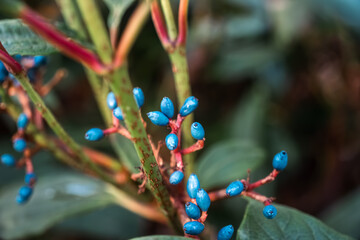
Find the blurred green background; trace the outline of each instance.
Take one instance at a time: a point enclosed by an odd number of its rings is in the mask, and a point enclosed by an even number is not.
[[[290,206],[317,217],[340,232],[360,239],[360,160],[360,47],[360,2],[356,0],[235,0],[210,1],[190,1],[188,56],[193,95],[200,99],[199,106],[195,114],[195,120],[203,124],[206,130],[206,147],[197,154],[197,172],[203,186],[208,190],[223,187],[233,179],[246,176],[247,169],[251,168],[251,179],[256,180],[272,171],[271,162],[273,154],[285,149],[289,155],[289,166],[275,182],[261,188],[260,192],[277,198],[277,202]],[[23,171],[0,167],[0,237],[8,239],[124,239],[144,235],[167,232],[165,227],[141,218],[114,204],[100,182],[85,176],[60,164],[49,154],[45,152],[34,157],[35,170],[40,178],[29,206],[17,206],[14,199],[23,178]],[[108,141],[90,144],[83,139],[84,132],[91,127],[105,127],[81,66],[58,54],[52,54],[46,75],[49,79],[58,67],[65,67],[70,73],[45,100],[64,126],[79,143],[86,144],[115,156]],[[135,44],[129,59],[130,74],[134,85],[143,88],[146,99],[143,114],[158,108],[162,97],[166,96],[176,99],[170,64],[149,19]],[[241,222],[246,201],[236,198],[213,203],[208,224],[217,228],[230,223],[237,229]],[[0,114],[0,153],[12,152],[10,139],[17,126],[4,114]],[[27,1],[37,10],[54,21],[62,21],[59,11],[53,1]],[[149,130],[157,140],[165,137],[167,133],[165,129],[150,125]],[[105,18],[108,13],[106,6],[100,1]],[[128,18],[135,6],[131,6],[124,16]],[[172,0],[173,6],[177,8],[178,1]]]

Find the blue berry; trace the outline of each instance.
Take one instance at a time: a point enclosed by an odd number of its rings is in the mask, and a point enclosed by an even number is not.
[[[14,167],[16,163],[15,159],[12,155],[8,154],[3,154],[1,157],[1,162],[5,165],[9,167]]]
[[[47,64],[47,58],[44,56],[34,56],[34,67],[38,67],[43,66]]]
[[[186,234],[195,235],[197,235],[201,233],[204,229],[204,225],[201,223],[197,221],[193,221],[185,223],[183,228]]]
[[[7,77],[9,73],[8,73],[7,69],[6,69],[4,64],[0,61],[0,83],[4,82],[6,77]]]
[[[265,206],[263,210],[263,214],[267,219],[271,219],[275,218],[275,217],[277,214],[277,209],[272,205],[268,205],[266,206]]]
[[[166,145],[168,149],[172,151],[173,150],[175,150],[178,146],[178,138],[176,134],[171,133],[169,134],[168,134],[165,140]]]
[[[234,229],[232,225],[230,225],[223,227],[218,233],[218,235],[217,240],[230,240],[234,232]]]
[[[14,140],[13,145],[14,150],[18,152],[23,152],[27,146],[26,141],[22,138],[18,138]]]
[[[32,188],[28,186],[22,186],[19,191],[18,194],[17,199],[16,197],[17,202],[21,204],[22,203],[26,202],[29,199],[32,194]]]
[[[172,118],[174,115],[174,106],[172,102],[168,97],[164,97],[161,102],[160,106],[161,112],[163,112],[168,118]]]
[[[133,89],[133,94],[135,98],[137,104],[140,109],[144,104],[144,94],[141,88],[137,87]]]
[[[244,189],[244,186],[242,182],[240,181],[235,181],[231,183],[230,183],[228,187],[226,189],[226,193],[227,195],[233,197],[231,196],[236,196],[240,194],[241,194]]]
[[[17,54],[12,57],[19,63],[21,63],[22,57],[20,54]]]
[[[17,127],[20,129],[25,129],[29,121],[29,120],[25,113],[21,113],[18,118],[17,121]]]
[[[188,216],[191,218],[196,220],[200,218],[201,214],[199,207],[197,205],[190,202],[187,202],[185,205],[185,210]]]
[[[281,151],[274,156],[272,164],[274,169],[278,170],[279,171],[284,170],[287,165],[288,160],[288,156],[286,152],[287,151]]]
[[[187,184],[187,192],[190,198],[194,199],[195,197],[196,199],[197,192],[200,187],[200,183],[197,176],[195,174],[191,174],[188,179]]]
[[[106,98],[108,108],[112,110],[114,110],[118,105],[117,106],[117,101],[115,96],[113,92],[109,92],[107,96],[107,100]]]
[[[116,107],[113,111],[113,115],[118,119],[120,120],[124,120],[122,111],[120,107]]]
[[[183,172],[179,171],[176,171],[172,173],[169,180],[170,184],[175,185],[179,184],[182,180],[183,180],[184,176]]]
[[[196,200],[197,204],[200,208],[202,211],[206,212],[210,206],[211,203],[210,198],[206,191],[204,189],[200,189],[197,191]]]
[[[153,124],[160,126],[164,126],[168,125],[169,121],[169,118],[161,112],[157,111],[155,111],[147,113],[148,118],[150,119]]]
[[[36,68],[31,68],[27,71],[27,75],[31,83],[34,83],[36,79],[37,75],[37,73],[38,69]]]
[[[185,117],[186,116],[193,112],[197,107],[198,105],[198,99],[193,96],[189,97],[185,100],[185,101],[179,112],[181,116]]]
[[[205,134],[204,128],[203,127],[200,123],[196,122],[194,122],[191,126],[191,133],[193,137],[194,138],[198,140],[202,140],[204,138]]]
[[[35,185],[35,183],[37,179],[36,175],[33,173],[28,173],[25,175],[25,179],[24,180],[26,184],[32,186],[34,183]]]
[[[93,128],[89,130],[88,130],[85,135],[85,139],[89,140],[90,141],[97,141],[101,140],[104,136],[104,134],[102,130],[98,128]]]

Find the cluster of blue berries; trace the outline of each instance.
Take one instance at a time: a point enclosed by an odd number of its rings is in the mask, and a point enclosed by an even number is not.
[[[32,189],[36,181],[36,175],[32,172],[28,172],[25,176],[24,183],[25,181],[25,185],[21,187],[18,194],[16,198],[16,201],[20,204],[22,204],[26,202],[30,197],[32,193]],[[25,113],[21,113],[17,119],[17,123],[18,131],[16,135],[22,136],[24,135],[24,131],[27,126],[29,122],[29,120]],[[18,152],[22,152],[26,149],[27,145],[25,139],[22,137],[16,137],[13,143],[13,146],[14,150]],[[15,167],[16,165],[16,161],[14,157],[10,154],[5,153],[1,157],[1,162],[6,166],[11,167]]]

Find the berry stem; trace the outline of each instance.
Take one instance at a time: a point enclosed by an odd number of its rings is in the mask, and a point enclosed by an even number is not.
[[[185,149],[181,150],[181,153],[184,155],[189,154],[202,149],[204,146],[204,141],[206,140],[202,139],[204,140],[199,140],[191,146]]]
[[[255,182],[248,185],[247,191],[252,191],[252,190],[261,186],[270,182],[274,181],[277,176],[277,175],[281,172],[275,169],[268,175],[268,176]]]

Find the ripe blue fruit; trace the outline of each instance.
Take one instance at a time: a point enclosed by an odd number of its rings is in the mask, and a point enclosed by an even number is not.
[[[187,184],[187,192],[190,198],[194,199],[195,197],[196,199],[197,192],[200,187],[200,183],[197,176],[195,174],[191,174],[188,179]]]
[[[109,92],[107,96],[107,100],[106,98],[108,108],[112,110],[114,110],[118,105],[117,106],[117,101],[115,96],[113,92]]]
[[[234,232],[234,229],[232,225],[230,225],[223,227],[218,233],[218,235],[217,240],[230,240]]]
[[[5,65],[0,61],[0,83],[4,82],[5,79],[8,75],[9,74],[6,68],[5,69]]]
[[[174,106],[172,102],[168,97],[164,97],[161,102],[160,106],[161,112],[165,114],[168,118],[172,118],[174,115]]]
[[[17,127],[20,129],[25,129],[29,121],[29,120],[25,113],[21,113],[18,118],[17,121]]]
[[[244,189],[244,186],[242,182],[240,181],[235,181],[231,183],[230,183],[228,187],[226,189],[226,193],[227,195],[233,197],[231,196],[236,196],[240,194],[241,194]]]
[[[264,207],[263,211],[263,215],[268,219],[273,219],[277,214],[277,209],[272,205],[268,205]]]
[[[47,58],[44,56],[34,56],[34,67],[38,67],[43,66],[47,64]]]
[[[284,170],[287,165],[288,160],[288,156],[286,152],[287,151],[281,151],[274,156],[272,164],[274,169],[278,170],[279,171]]]
[[[193,96],[189,97],[185,100],[185,101],[179,112],[181,116],[185,117],[186,116],[193,112],[197,107],[198,105],[198,99]]]
[[[1,162],[5,165],[10,167],[14,167],[16,162],[14,157],[12,155],[8,154],[3,154],[1,157]]]
[[[191,218],[196,220],[200,218],[201,214],[199,207],[197,205],[190,202],[187,202],[185,205],[185,210],[188,216]]]
[[[204,138],[205,134],[204,128],[203,127],[200,123],[196,122],[194,122],[191,126],[191,133],[193,137],[194,138],[198,140],[202,140]]]
[[[183,180],[184,176],[183,172],[179,171],[176,171],[172,173],[169,180],[170,184],[175,185],[179,184],[182,180]]]
[[[198,206],[199,206],[202,211],[206,212],[210,206],[211,203],[210,198],[206,191],[203,189],[199,189],[197,192],[196,198],[196,202]]]
[[[22,186],[19,190],[18,194],[22,199],[26,201],[31,196],[32,192],[32,188],[28,186],[24,185],[26,186]]]
[[[97,141],[101,140],[104,136],[104,134],[102,130],[98,128],[93,128],[89,130],[88,130],[85,135],[85,139],[89,140],[90,141]]]
[[[118,119],[120,120],[124,120],[122,111],[120,107],[116,107],[113,111],[113,115]]]
[[[14,150],[18,152],[23,152],[27,146],[26,141],[22,138],[18,138],[14,140],[13,145]]]
[[[165,141],[166,145],[169,150],[171,150],[171,151],[176,149],[178,145],[178,138],[176,134],[171,133],[167,135]]]
[[[133,94],[135,98],[137,104],[140,109],[144,104],[144,94],[141,88],[137,87],[133,89]]]
[[[164,126],[168,125],[169,121],[169,118],[161,112],[159,111],[155,111],[147,113],[148,118],[150,119],[153,124],[160,126]]]
[[[37,179],[36,175],[33,173],[28,173],[25,175],[25,179],[24,180],[26,184],[32,186],[34,183],[35,185],[35,183]]]
[[[193,221],[185,223],[183,228],[186,234],[195,235],[197,235],[201,233],[204,229],[204,225],[201,223],[197,221]]]

